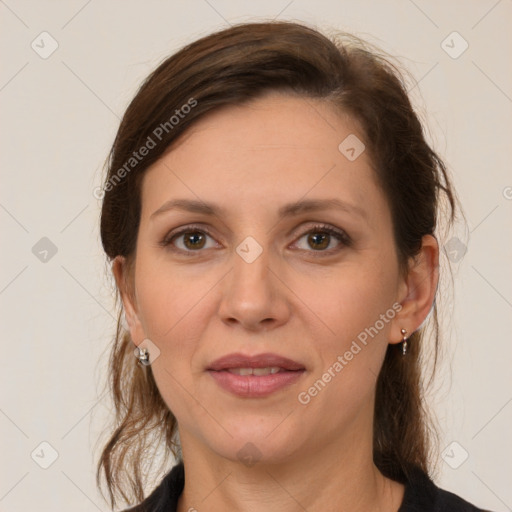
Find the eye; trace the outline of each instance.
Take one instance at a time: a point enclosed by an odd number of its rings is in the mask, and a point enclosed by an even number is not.
[[[326,225],[316,225],[305,233],[299,238],[299,241],[305,237],[306,237],[306,244],[309,246],[300,248],[308,251],[308,247],[313,248],[315,252],[322,252],[332,253],[339,249],[340,246],[351,246],[351,239],[345,232]],[[332,249],[326,250],[331,244],[334,238],[338,242],[337,246]]]
[[[206,228],[198,226],[190,225],[176,232],[171,232],[158,244],[164,247],[172,246],[171,249],[190,255],[195,252],[199,252],[203,249],[213,248],[216,244],[207,246],[208,238],[213,239]],[[340,249],[340,247],[347,247],[351,245],[351,239],[345,232],[327,225],[316,225],[299,237],[299,241],[307,236],[306,244],[315,250],[309,252],[325,253],[330,254]],[[328,250],[334,238],[338,242],[337,246]],[[299,249],[308,251],[308,247],[299,247]]]
[[[166,236],[159,244],[164,247],[172,246],[178,250],[186,253],[197,252],[202,249],[207,248],[212,248],[207,246],[207,238],[211,238],[208,231],[203,227],[188,226],[177,232],[173,232]]]

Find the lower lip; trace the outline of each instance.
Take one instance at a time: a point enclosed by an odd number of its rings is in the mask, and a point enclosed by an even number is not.
[[[240,397],[251,398],[265,397],[297,381],[303,374],[305,370],[279,372],[275,374],[271,374],[262,376],[250,375],[245,376],[233,374],[226,370],[220,371],[209,370],[210,374],[222,388]]]

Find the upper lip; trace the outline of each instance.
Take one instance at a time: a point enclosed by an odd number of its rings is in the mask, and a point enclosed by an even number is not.
[[[255,368],[278,367],[287,370],[303,370],[306,368],[301,364],[288,358],[271,353],[265,353],[253,356],[249,356],[239,353],[234,353],[221,357],[213,362],[208,366],[207,370],[219,371],[227,369],[240,368]]]

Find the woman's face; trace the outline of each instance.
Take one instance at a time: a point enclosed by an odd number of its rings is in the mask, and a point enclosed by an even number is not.
[[[401,326],[413,331],[419,325],[405,325],[400,303],[407,296],[407,284],[399,274],[389,206],[378,185],[356,124],[324,102],[272,93],[243,106],[232,106],[201,120],[178,145],[148,170],[142,185],[142,207],[135,262],[133,300],[125,305],[133,340],[137,344],[149,338],[153,372],[162,397],[178,421],[182,444],[233,460],[250,458],[271,461],[317,453],[322,447],[334,450],[371,442],[374,390],[388,343],[399,343]],[[235,353],[253,356],[269,352],[293,360],[304,368],[286,385],[265,394],[242,394],[250,379],[270,380],[274,377],[226,376],[242,384],[241,395],[223,387],[208,369],[217,358]],[[211,205],[216,214],[170,206],[168,202],[178,200]],[[315,201],[316,209],[286,207]]]

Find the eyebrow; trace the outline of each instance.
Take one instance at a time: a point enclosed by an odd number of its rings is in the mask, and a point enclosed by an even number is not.
[[[303,213],[332,209],[337,209],[358,215],[368,221],[367,212],[357,205],[351,204],[335,198],[321,199],[302,200],[282,206],[278,211],[278,216],[280,219],[297,215]],[[226,209],[214,204],[202,201],[183,199],[174,199],[166,202],[159,208],[151,214],[150,219],[174,209],[182,210],[194,213],[217,216],[221,216],[227,213]]]

